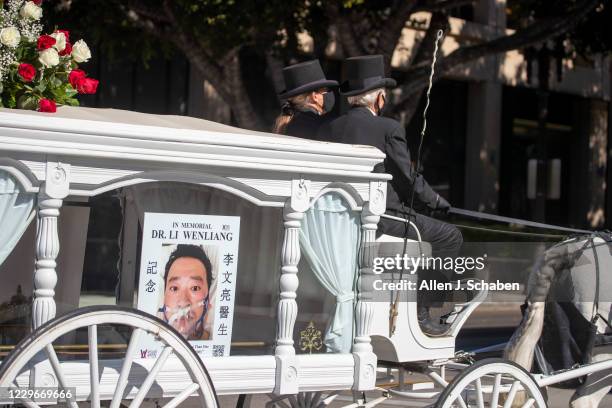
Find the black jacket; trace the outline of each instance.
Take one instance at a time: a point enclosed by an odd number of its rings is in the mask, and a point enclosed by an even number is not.
[[[325,115],[319,115],[312,111],[296,111],[294,114],[292,119],[286,128],[284,133],[291,136],[314,140],[318,140],[317,135],[320,127],[331,120],[331,116],[329,114]]]
[[[418,200],[432,209],[436,207],[438,195],[429,185],[422,175],[414,171],[411,165],[411,158],[405,135],[405,131],[399,122],[389,118],[376,116],[366,107],[353,107],[346,113],[322,127],[319,132],[319,138],[326,141],[354,144],[368,145],[376,147],[386,154],[386,158],[383,163],[376,166],[374,172],[385,172],[391,174],[394,178],[388,183],[387,194],[387,210],[403,213],[410,208],[411,188],[414,181],[415,195],[415,202]]]

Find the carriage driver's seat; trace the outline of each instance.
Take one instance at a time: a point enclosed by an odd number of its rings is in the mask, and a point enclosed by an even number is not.
[[[400,271],[385,269],[381,272],[375,268],[375,279],[373,294],[374,314],[371,338],[374,352],[379,360],[399,363],[447,358],[453,357],[455,352],[455,340],[459,331],[471,313],[486,297],[486,291],[476,294],[470,302],[456,304],[446,321],[450,326],[446,336],[438,337],[430,337],[421,331],[417,317],[416,288],[418,281],[417,274],[405,269],[400,277]],[[417,229],[418,240],[408,240],[388,235],[381,235],[376,241],[378,258],[395,258],[397,254],[405,254],[408,258],[431,257],[431,245],[421,240]],[[393,322],[390,318],[392,305],[396,303],[396,316]],[[396,283],[395,288],[391,285],[382,286],[386,283]],[[394,323],[395,329],[391,329]]]

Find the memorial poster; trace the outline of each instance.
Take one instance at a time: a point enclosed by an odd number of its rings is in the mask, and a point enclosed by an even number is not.
[[[144,213],[144,219],[137,305],[138,309],[154,315],[168,323],[187,339],[201,357],[228,356],[230,352],[235,295],[240,224],[240,217],[231,216],[157,213]],[[146,336],[139,348],[139,358],[156,358],[161,351],[162,344],[151,336]]]

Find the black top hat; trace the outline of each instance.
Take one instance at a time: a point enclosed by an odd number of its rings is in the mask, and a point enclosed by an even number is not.
[[[321,88],[330,87],[336,87],[340,84],[336,81],[326,79],[320,64],[318,60],[311,60],[286,67],[282,70],[286,89],[279,94],[280,99],[286,99],[301,94],[313,91]]]
[[[382,55],[370,55],[366,56],[352,57],[345,60],[343,64],[345,81],[341,84],[340,93],[346,96],[352,96],[361,94],[373,89],[389,87],[396,87],[396,82],[394,79],[385,77],[384,60]]]

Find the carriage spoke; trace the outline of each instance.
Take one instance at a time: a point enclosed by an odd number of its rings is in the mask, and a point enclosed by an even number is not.
[[[142,384],[139,388],[138,392],[129,406],[131,408],[140,406],[144,398],[155,380],[157,375],[165,363],[167,359],[172,351],[171,347],[165,346],[160,356],[155,363],[151,370]]]
[[[133,331],[122,366],[116,389],[109,408],[118,408],[128,382],[128,377],[136,350],[140,337],[144,331],[139,328],[133,329]]]
[[[318,391],[314,393],[311,398],[311,406],[315,406],[314,407],[318,406],[319,403],[322,395],[322,391]]]
[[[337,392],[333,392],[325,397],[318,405],[317,407],[326,407],[329,405],[338,397],[339,393]]]
[[[283,400],[287,399],[287,396],[284,395],[280,396],[276,396],[273,394],[268,394],[270,401],[266,402],[265,408],[271,408],[275,406],[275,404],[279,405],[282,408],[290,408],[290,406],[286,404]]]
[[[484,408],[484,400],[482,388],[482,383],[480,378],[479,377],[476,381],[476,386],[477,400],[478,408]]]
[[[461,395],[459,395],[457,399],[461,408],[467,408],[467,404],[466,403]]]
[[[41,408],[40,406],[35,403],[30,399],[26,399],[19,399],[20,403],[24,405],[29,408]],[[14,381],[12,384],[12,387],[16,388],[20,388],[19,387]]]
[[[67,384],[65,378],[61,369],[61,365],[53,347],[52,343],[49,343],[45,348],[48,357],[57,378],[59,384],[62,389],[67,389]],[[69,401],[69,406],[73,408],[78,408],[78,404],[74,401]]]
[[[295,408],[299,408],[300,406],[297,401],[297,397],[296,399],[295,395],[290,395],[288,399],[290,401],[291,407]]]
[[[499,397],[499,392],[502,374],[496,374],[495,377],[494,384],[492,392],[491,401],[491,408],[496,408],[497,406],[498,401]]]
[[[305,402],[304,400],[305,407],[311,407],[312,405],[313,398],[314,394],[313,392],[307,392],[305,396]]]
[[[19,403],[29,408],[42,408],[42,407],[38,405],[31,400],[27,399],[15,399],[15,401],[19,401]]]
[[[100,408],[99,382],[98,373],[98,348],[97,329],[97,325],[88,326],[89,353],[90,367],[90,377],[91,399],[91,408]]]
[[[194,392],[198,390],[199,386],[198,384],[192,383],[187,388],[177,395],[170,401],[165,405],[164,404],[163,408],[174,408],[176,407],[186,399]]]
[[[517,381],[514,381],[509,391],[505,402],[503,406],[503,408],[511,408],[513,402],[520,385],[520,381],[516,380]]]
[[[529,398],[521,408],[529,408],[535,403],[535,399],[533,398]]]

